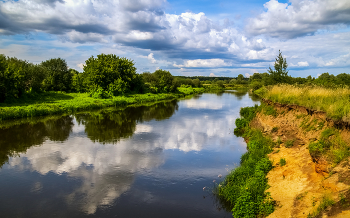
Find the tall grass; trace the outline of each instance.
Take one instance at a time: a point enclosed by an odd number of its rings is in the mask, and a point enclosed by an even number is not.
[[[329,88],[321,87],[313,85],[313,86],[292,85],[282,84],[268,87],[264,87],[253,92],[264,98],[276,102],[288,104],[294,104],[307,107],[316,110],[325,111],[330,118],[341,120],[340,119],[350,122],[350,89],[342,87],[334,88]]]
[[[64,93],[50,92],[21,99],[15,100],[14,101],[0,104],[0,120],[5,120],[41,116],[69,113],[71,113],[79,111],[109,107],[114,106],[121,106],[165,100],[173,99],[204,91],[200,89],[192,89],[190,90],[185,88],[176,93],[167,93],[153,94],[149,93],[145,94],[136,94],[125,96],[118,96],[108,99],[97,99],[90,97],[88,93],[72,93],[66,94]]]

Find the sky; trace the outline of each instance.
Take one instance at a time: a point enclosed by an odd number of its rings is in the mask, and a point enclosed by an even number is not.
[[[173,75],[190,76],[215,76],[236,77],[239,73],[248,77],[254,73],[265,73],[269,67],[273,67],[274,62],[280,50],[288,62],[289,75],[304,77],[310,75],[314,77],[326,72],[336,75],[340,73],[350,73],[350,0],[269,0],[247,0],[243,1],[233,0],[118,0],[111,1],[103,0],[1,0],[0,5],[0,54],[26,60],[36,64],[51,58],[62,58],[66,60],[69,67],[82,72],[85,61],[90,57],[102,54],[114,54],[134,61],[138,74],[146,71],[153,72],[157,69],[169,70]]]

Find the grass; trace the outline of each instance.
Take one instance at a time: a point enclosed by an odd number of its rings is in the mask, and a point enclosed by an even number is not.
[[[75,113],[73,112],[110,107],[123,106],[133,104],[145,103],[150,102],[173,99],[182,97],[196,93],[200,93],[205,90],[202,88],[191,88],[181,88],[178,93],[167,93],[153,94],[149,93],[145,94],[135,94],[123,96],[118,96],[108,99],[97,99],[90,97],[88,93],[72,93],[48,92],[30,95],[23,98],[14,100],[10,102],[0,104],[0,121],[5,120],[31,117],[52,115],[70,113]]]
[[[316,210],[316,211],[311,214],[308,215],[308,217],[313,218],[311,217],[316,217],[318,215],[330,206],[331,206],[336,202],[328,195],[324,195],[320,204]]]
[[[230,172],[230,174],[226,176],[224,181],[216,188],[215,193],[222,199],[229,203],[232,207],[233,216],[245,218],[265,217],[274,211],[274,206],[275,204],[269,193],[265,192],[268,187],[266,175],[272,168],[272,164],[266,155],[271,152],[274,145],[274,142],[270,139],[265,137],[262,132],[255,129],[250,128],[249,124],[255,116],[257,111],[261,111],[263,106],[257,106],[242,108],[240,112],[242,118],[238,118],[236,121],[236,125],[235,134],[244,137],[249,138],[249,142],[247,145],[249,151],[241,156],[241,165]]]
[[[287,148],[291,148],[292,147],[294,143],[294,139],[290,140],[287,140],[285,143],[285,147]]]
[[[335,164],[335,165],[341,162],[342,160],[350,155],[350,150],[349,152],[348,146],[341,137],[339,130],[338,130],[334,128],[326,128],[321,134],[320,140],[309,144],[309,151],[312,157],[314,158],[318,158],[322,156],[326,156],[329,160]]]
[[[348,122],[350,121],[350,106],[349,102],[350,98],[350,88],[327,88],[316,86],[304,86],[290,85],[284,84],[282,85],[277,85],[269,87],[264,87],[254,92],[259,96],[272,101],[287,104],[294,104],[306,107],[312,109],[326,112],[327,116],[334,119],[341,120],[341,119]]]

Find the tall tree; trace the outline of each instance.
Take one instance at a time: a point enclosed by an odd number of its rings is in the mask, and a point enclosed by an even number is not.
[[[141,86],[141,76],[136,73],[136,69],[132,60],[129,60],[125,58],[120,58],[113,54],[101,54],[94,58],[93,56],[88,59],[84,67],[84,73],[86,78],[87,86],[91,91],[98,90],[102,92],[108,92],[108,95],[116,95],[125,93],[131,91],[138,91]]]
[[[60,58],[55,58],[42,62],[41,65],[45,70],[45,74],[46,74],[45,78],[43,82],[44,89],[48,91],[70,91],[72,82],[72,74],[68,71],[68,67],[67,64],[65,60]]]
[[[284,59],[281,52],[279,49],[279,54],[275,60],[274,67],[275,70],[272,70],[270,66],[268,70],[268,71],[270,75],[270,79],[274,80],[271,82],[273,83],[284,83],[288,81],[288,71],[287,69],[288,65],[285,58]]]

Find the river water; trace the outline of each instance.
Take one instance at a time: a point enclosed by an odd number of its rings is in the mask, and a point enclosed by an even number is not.
[[[218,94],[202,94],[189,99],[161,102],[146,106],[136,106],[124,108],[110,108],[98,111],[85,112],[70,116],[50,117],[33,120],[29,123],[19,122],[14,126],[14,121],[1,124],[0,133],[0,217],[177,217],[232,217],[231,212],[224,209],[211,193],[214,183],[220,182],[229,171],[239,164],[240,156],[246,152],[246,145],[242,138],[237,138],[233,133],[235,119],[239,117],[239,108],[256,104],[258,100],[246,93],[234,91]]]

